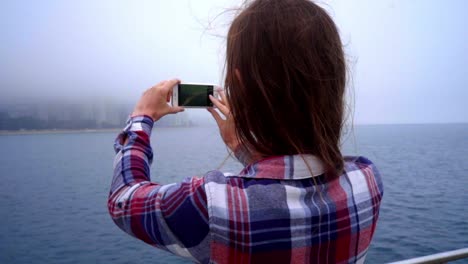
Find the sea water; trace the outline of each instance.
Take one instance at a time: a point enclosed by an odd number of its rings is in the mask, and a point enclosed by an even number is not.
[[[106,203],[112,175],[114,132],[76,133],[0,135],[0,263],[188,263],[187,261],[152,247],[124,233],[113,223],[108,214]],[[363,155],[372,160],[380,170],[383,177],[385,192],[376,233],[367,257],[367,263],[383,263],[460,248],[468,246],[468,124],[451,124],[447,125],[388,125],[356,126],[353,133],[347,136],[343,153]],[[190,176],[202,175],[207,171],[218,168],[228,154],[215,127],[192,127],[188,128],[155,128],[151,139],[154,149],[154,161],[151,169],[153,181],[164,183],[176,182]],[[229,159],[220,170],[235,172],[242,168],[235,160]],[[458,263],[468,263],[464,260]]]

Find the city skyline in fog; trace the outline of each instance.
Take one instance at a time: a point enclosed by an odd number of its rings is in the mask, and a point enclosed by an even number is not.
[[[224,11],[239,4],[240,1],[229,0],[137,1],[42,1],[21,0],[3,2],[0,11],[0,34],[2,38],[0,45],[0,74],[1,104],[12,102],[56,101],[61,99],[83,101],[99,98],[132,104],[146,88],[162,80],[177,77],[183,81],[222,84],[222,71],[224,64],[225,34],[233,13]],[[468,51],[466,47],[468,35],[468,20],[463,12],[468,9],[467,1],[405,1],[401,0],[363,1],[330,0],[318,2],[330,12],[337,23],[346,51],[352,76],[349,87],[353,96],[347,101],[356,108],[353,115],[355,124],[384,123],[437,123],[468,122],[466,102],[468,98]],[[206,110],[186,110],[192,118],[205,121],[212,118]]]

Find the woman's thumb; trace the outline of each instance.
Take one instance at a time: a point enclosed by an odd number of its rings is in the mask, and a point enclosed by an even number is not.
[[[169,112],[171,114],[180,113],[178,112],[183,112],[185,109],[183,107],[177,106],[175,107],[170,107]]]

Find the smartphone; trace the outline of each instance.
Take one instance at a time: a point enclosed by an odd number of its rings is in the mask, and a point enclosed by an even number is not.
[[[186,83],[181,83],[173,88],[172,99],[172,106],[182,106],[188,108],[201,108],[214,107],[209,97],[209,95],[216,97],[218,96],[218,89],[221,89],[217,86],[212,84]]]

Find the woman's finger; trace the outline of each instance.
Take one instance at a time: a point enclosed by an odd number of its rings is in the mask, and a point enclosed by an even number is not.
[[[223,120],[217,111],[213,108],[207,108],[207,109],[211,114],[215,120],[218,126],[218,127],[222,128],[221,127],[225,121],[226,120]]]
[[[227,117],[228,116],[230,112],[228,107],[223,104],[217,99],[211,95],[209,97],[210,99],[213,103],[221,112],[222,113]]]
[[[166,102],[169,102],[171,97],[172,97],[172,88],[180,82],[181,81],[177,79],[173,79],[171,80],[167,80],[163,81],[152,87],[154,89],[158,90],[158,93],[160,93],[164,96],[166,97]]]
[[[224,90],[219,90],[218,93],[220,94],[222,102],[224,103],[224,106],[225,104],[228,109],[229,107],[228,102],[226,98],[226,96]]]
[[[179,79],[174,79],[167,81],[163,84],[161,88],[165,93],[169,93],[169,91],[171,91],[173,87],[177,85],[177,84],[181,82],[180,81]]]
[[[168,92],[170,93],[167,93],[166,98],[166,102],[169,103],[172,96],[172,92]]]
[[[176,107],[170,107],[169,110],[169,114],[173,114],[181,112],[185,110],[183,107],[178,106]]]
[[[222,96],[217,95],[219,96],[215,97],[219,102],[227,107],[225,103],[221,97]]]
[[[164,80],[151,87],[152,88],[162,87],[167,81],[168,80]]]
[[[166,101],[168,104],[171,100],[173,96],[173,89],[170,89],[168,93],[167,94]]]

